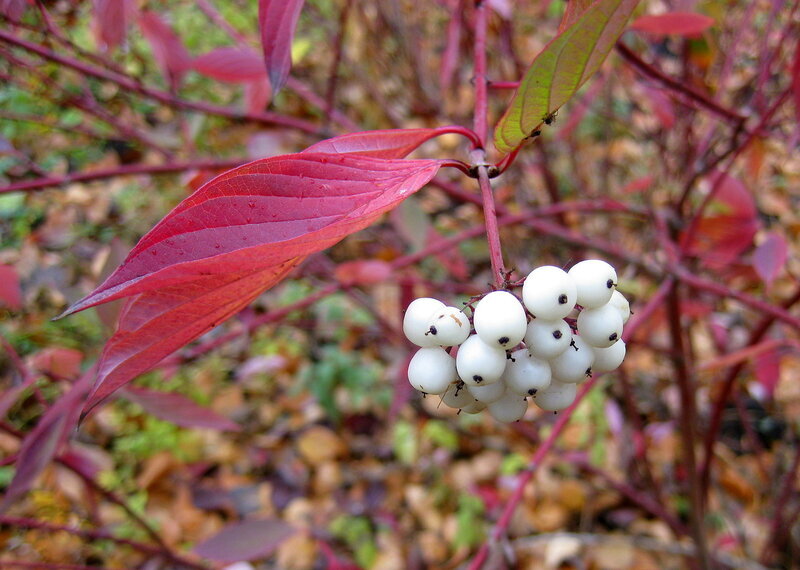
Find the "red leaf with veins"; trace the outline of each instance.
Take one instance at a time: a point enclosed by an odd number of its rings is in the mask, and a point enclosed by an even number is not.
[[[370,224],[428,182],[438,172],[439,160],[390,160],[347,154],[310,153],[268,157],[229,171],[207,183],[180,204],[139,241],[123,263],[100,287],[66,311],[65,315],[114,299],[132,296],[121,314],[118,329],[104,349],[94,390],[85,410],[89,410],[119,387],[156,365],[161,359],[241,310],[264,290],[281,280],[289,271],[311,253],[324,249]]]
[[[271,83],[273,93],[277,93],[285,83],[291,67],[291,48],[296,26],[303,4],[303,0],[259,0],[259,12],[258,16],[265,64]]]

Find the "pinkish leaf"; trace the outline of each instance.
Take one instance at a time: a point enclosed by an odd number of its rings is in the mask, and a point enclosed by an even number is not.
[[[262,113],[271,100],[272,94],[272,89],[268,80],[265,75],[263,78],[245,83],[244,88],[244,96],[247,111],[251,113]]]
[[[778,348],[776,348],[756,356],[754,363],[755,376],[759,384],[764,389],[764,395],[770,399],[773,395],[780,378],[781,355]]]
[[[48,347],[33,355],[30,361],[32,367],[40,372],[49,374],[59,378],[74,378],[78,376],[80,372],[80,368],[83,358],[83,353],[79,350],[62,347]]]
[[[390,277],[392,273],[392,268],[390,264],[381,260],[357,260],[339,264],[334,271],[334,275],[337,280],[344,285],[349,286],[359,286],[375,284],[384,281]]]
[[[103,51],[110,51],[121,44],[125,40],[131,10],[136,6],[129,0],[93,0],[93,19],[92,26],[97,43]]]
[[[22,293],[19,278],[17,271],[13,266],[7,265],[0,265],[0,306],[5,306],[13,310],[20,310],[22,307]]]
[[[266,81],[267,77],[263,61],[255,51],[246,48],[232,47],[221,47],[196,57],[192,63],[193,69],[206,76],[222,81],[238,83],[244,83],[262,79]]]
[[[0,14],[1,14],[13,22],[19,22],[28,4],[27,0],[0,0]]]
[[[688,12],[671,12],[662,14],[641,16],[632,22],[631,28],[638,31],[658,35],[677,35],[687,37],[695,37],[701,34],[715,24],[715,19],[701,14]]]
[[[718,172],[709,177],[709,181],[712,185],[713,197],[714,201],[726,208],[726,212],[741,217],[755,217],[758,213],[756,205],[751,192],[739,179],[723,172]]]
[[[624,194],[634,194],[643,192],[648,189],[652,186],[654,181],[654,176],[648,175],[634,180],[628,183],[621,191]]]
[[[674,108],[671,100],[661,90],[645,86],[643,91],[650,103],[650,107],[664,129],[668,130],[673,127],[676,119]]]
[[[161,69],[164,76],[172,88],[176,88],[180,83],[184,75],[191,67],[192,59],[181,40],[173,30],[157,13],[150,11],[142,11],[139,17],[139,24],[142,32],[150,44],[153,51],[153,56]]]
[[[198,555],[211,560],[222,562],[229,562],[244,561],[269,556],[282,543],[297,532],[295,528],[279,519],[262,519],[241,522],[228,525],[215,535],[195,546],[194,552]]]
[[[305,149],[303,153],[314,152],[349,154],[355,154],[387,159],[399,159],[404,157],[424,143],[442,133],[440,129],[426,128],[416,129],[394,129],[358,132],[339,136],[321,141]]]
[[[278,93],[288,77],[291,66],[291,49],[296,26],[304,1],[300,0],[259,0],[259,23],[265,64],[271,83],[273,93]]]
[[[753,267],[764,282],[769,287],[785,266],[788,256],[788,245],[786,240],[781,233],[774,232],[770,232],[762,244],[757,247],[753,254]]]
[[[182,394],[130,387],[125,388],[124,397],[129,400],[141,406],[147,413],[180,426],[190,428],[206,428],[231,431],[237,431],[241,429],[239,425],[225,417],[218,414],[212,410],[199,405]]]
[[[744,251],[752,245],[754,237],[759,228],[758,220],[752,217],[735,215],[719,215],[705,217],[695,224],[694,238],[688,248],[689,253],[700,257],[706,262],[709,268],[718,269],[734,263]]]
[[[76,427],[82,403],[89,389],[92,375],[87,373],[80,379],[44,413],[35,427],[23,440],[16,463],[16,471],[0,506],[0,511],[4,511],[16,500],[30,489],[41,472],[51,461]]]

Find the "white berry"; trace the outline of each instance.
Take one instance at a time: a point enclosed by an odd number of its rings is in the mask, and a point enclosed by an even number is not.
[[[589,345],[583,341],[580,336],[573,336],[572,345],[565,352],[549,361],[550,363],[553,380],[566,383],[578,383],[584,381],[587,377],[591,376],[594,359],[594,353]]]
[[[533,270],[524,281],[522,293],[524,303],[527,308],[535,317],[550,320],[561,319],[567,316],[573,308],[577,299],[577,288],[571,277],[563,270],[554,266],[542,266]]]
[[[627,323],[631,314],[629,301],[617,290],[614,291],[608,303],[618,309],[622,318],[623,324]]]
[[[523,348],[513,352],[511,356],[511,361],[507,363],[503,378],[508,390],[522,396],[533,395],[550,384],[551,378],[551,370],[548,362],[532,356],[527,349]]]
[[[422,347],[434,347],[439,346],[438,340],[430,335],[426,335],[429,329],[429,321],[433,313],[441,308],[445,307],[444,303],[435,299],[426,297],[416,299],[411,303],[406,310],[403,321],[403,332],[410,341],[416,345]]]
[[[485,404],[490,404],[502,398],[506,392],[506,383],[501,380],[490,384],[472,385],[467,385],[467,389],[474,399]]]
[[[524,339],[526,347],[533,356],[543,359],[548,360],[562,354],[570,345],[572,338],[572,332],[567,322],[562,319],[552,320],[534,319],[528,325]]]
[[[621,338],[623,326],[622,316],[617,308],[608,303],[598,308],[582,310],[578,316],[577,321],[578,332],[585,342],[594,347],[603,348],[611,346]]]
[[[524,415],[528,406],[528,402],[521,396],[512,392],[507,391],[505,395],[499,400],[492,403],[488,404],[488,409],[491,416],[498,421],[505,423],[509,423],[520,420]]]
[[[437,344],[441,346],[457,346],[464,342],[470,333],[470,323],[466,315],[458,307],[447,306],[434,311],[428,322],[428,328],[426,335],[436,339]]]
[[[481,299],[476,306],[473,317],[473,322],[476,334],[488,345],[504,349],[512,348],[522,341],[526,331],[527,319],[523,306],[515,296],[507,291],[493,291]]]
[[[431,347],[429,348],[420,348],[411,359],[408,369],[408,376],[410,384],[419,391],[428,394],[443,394],[451,384],[457,380],[455,361],[445,350],[439,347]]]
[[[506,354],[504,350],[487,345],[476,335],[471,335],[459,348],[456,357],[456,364],[458,375],[466,384],[475,385],[490,384],[499,380],[502,375],[506,365]]]
[[[472,403],[461,408],[461,412],[469,414],[476,414],[486,409],[487,404],[474,399],[473,403]]]
[[[626,352],[626,345],[623,340],[619,340],[609,347],[603,348],[593,348],[595,359],[592,365],[592,371],[597,373],[613,371],[619,367],[625,358]]]
[[[577,303],[585,308],[596,308],[605,304],[609,301],[617,283],[617,273],[611,265],[601,260],[585,260],[575,265],[568,271],[568,275],[573,279],[577,289]]]
[[[538,407],[546,411],[560,411],[565,409],[571,405],[574,401],[577,393],[577,384],[573,383],[565,383],[553,380],[549,386],[535,395],[533,401]]]

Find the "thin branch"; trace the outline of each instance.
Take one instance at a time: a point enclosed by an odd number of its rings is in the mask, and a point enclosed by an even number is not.
[[[190,170],[226,170],[247,162],[241,159],[233,159],[224,161],[204,160],[180,163],[180,162],[156,165],[141,164],[125,165],[114,168],[56,176],[16,182],[0,188],[0,194],[5,193],[23,191],[35,191],[47,188],[67,185],[80,182],[88,182],[124,176],[137,175],[149,175],[182,172]]]

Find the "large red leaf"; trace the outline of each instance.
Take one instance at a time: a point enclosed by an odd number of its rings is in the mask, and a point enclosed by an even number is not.
[[[285,83],[291,67],[291,48],[296,26],[303,4],[303,0],[259,0],[259,21],[265,65],[271,82],[273,93],[277,93]]]
[[[387,160],[361,156],[308,153],[265,158],[229,171],[207,183],[173,210],[135,246],[123,264],[94,292],[68,309],[65,315],[121,297],[132,296],[123,310],[117,331],[104,348],[93,393],[84,409],[89,410],[121,386],[156,365],[163,358],[238,312],[266,289],[276,283],[309,254],[333,245],[347,235],[363,228],[428,182],[438,172],[439,160]]]
[[[695,37],[714,25],[715,19],[701,14],[689,12],[671,12],[657,15],[645,15],[638,18],[631,23],[631,28],[640,31],[660,35],[678,35],[686,37]]]
[[[247,82],[264,79],[265,81],[267,77],[262,58],[254,51],[246,48],[232,47],[221,47],[196,57],[192,63],[193,69],[204,75],[221,81],[234,82]]]
[[[95,291],[69,308],[62,316],[111,300],[216,276],[244,275],[254,271],[274,268],[288,261],[329,247],[344,237],[369,225],[380,215],[426,184],[437,172],[441,162],[435,160],[387,160],[349,154],[301,153],[264,158],[231,170],[211,180],[182,202],[139,241],[120,267]]]
[[[415,129],[393,129],[358,132],[339,136],[321,141],[305,149],[303,153],[314,152],[349,154],[356,154],[387,159],[394,159],[403,158],[427,141],[443,133],[443,129],[425,128]]]
[[[160,67],[164,76],[173,88],[177,87],[185,74],[191,67],[192,59],[181,40],[169,25],[155,12],[143,11],[139,17],[139,24],[142,32],[150,44],[153,51],[153,56]]]
[[[284,541],[296,533],[297,529],[278,519],[261,519],[241,522],[228,525],[215,535],[195,547],[194,552],[202,557],[221,562],[231,562],[251,560],[268,556]]]
[[[147,412],[159,418],[183,427],[194,428],[206,428],[233,431],[237,431],[241,428],[234,422],[225,417],[218,414],[212,410],[198,404],[181,394],[139,388],[127,387],[124,393],[125,398],[138,404]]]

